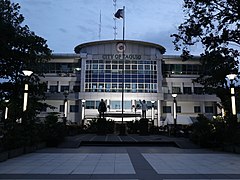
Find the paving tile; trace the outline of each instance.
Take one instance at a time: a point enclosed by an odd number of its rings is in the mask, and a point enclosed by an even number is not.
[[[165,173],[170,174],[175,174],[173,173],[182,174],[239,174],[239,172],[236,168],[236,167],[240,167],[240,159],[238,155],[230,154],[142,154],[145,158],[159,174]],[[225,166],[218,165],[222,162],[224,162]],[[158,162],[162,162],[163,163],[158,163]],[[190,162],[189,164],[187,163]]]
[[[51,171],[50,174],[71,174],[73,171],[73,169],[55,169]]]
[[[95,168],[94,166],[82,166],[84,167],[79,167],[75,169],[70,173],[72,174],[92,174]]]

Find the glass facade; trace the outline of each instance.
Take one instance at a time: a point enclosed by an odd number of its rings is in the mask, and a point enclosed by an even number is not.
[[[76,63],[54,63],[50,62],[52,63],[47,63],[43,64],[43,66],[41,67],[44,73],[77,73],[79,70],[80,72],[81,64],[80,62]],[[39,70],[39,67],[38,68]]]
[[[188,75],[199,75],[199,74],[201,70],[201,65],[193,64],[163,64],[162,68],[163,76],[168,76],[166,75],[171,74]]]
[[[85,92],[122,92],[122,69],[123,69],[121,60],[86,60],[85,84]],[[148,60],[144,61],[140,60],[126,60],[124,67],[125,71],[124,72],[124,91],[131,93],[157,93],[157,65],[156,61],[152,61]]]

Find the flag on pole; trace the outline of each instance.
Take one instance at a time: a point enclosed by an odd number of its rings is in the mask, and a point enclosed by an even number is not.
[[[124,18],[124,9],[118,9],[118,10],[115,14],[114,16],[119,19],[122,18]]]

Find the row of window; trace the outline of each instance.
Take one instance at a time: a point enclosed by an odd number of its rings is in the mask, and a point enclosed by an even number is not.
[[[122,84],[121,82],[119,83],[86,83],[85,86],[85,92],[122,92]],[[144,93],[142,92],[151,93],[156,93],[157,91],[157,84],[155,83],[147,83],[149,84],[143,83],[138,83],[140,84],[134,83],[125,83],[124,86],[124,91],[126,92],[139,93],[137,92]]]
[[[50,85],[49,88],[49,92],[54,93],[59,92],[58,89],[58,85]],[[60,87],[60,92],[69,91],[70,91],[70,87],[68,86],[63,85],[61,86]],[[80,92],[80,86],[79,85],[75,85],[74,87],[73,85],[73,92]]]
[[[99,105],[99,102],[101,101],[86,101],[86,106],[85,104],[86,109],[97,109]],[[122,107],[122,101],[110,101],[110,104],[108,108],[113,109],[121,109]],[[132,105],[131,101],[124,101],[124,109],[130,109],[135,108]],[[153,105],[155,108],[156,109],[157,107],[157,102],[156,102],[153,104],[152,105],[151,101],[146,101],[146,102],[148,109],[151,109]],[[138,101],[136,101],[136,108],[139,109],[141,108],[141,103]]]
[[[195,92],[192,92],[192,88],[190,87],[183,87],[183,92],[181,92],[181,88],[179,87],[172,87],[172,93],[180,94],[184,93],[182,94],[193,94],[191,93],[198,94],[202,94],[206,93],[207,94],[211,94],[211,92],[209,91],[204,91],[203,87],[194,87],[193,90]]]
[[[86,69],[93,70],[114,70],[123,69],[123,65],[121,63],[123,62],[118,62],[121,64],[86,64]],[[155,71],[157,70],[157,66],[156,65],[142,64],[137,65],[135,64],[126,64],[125,62],[124,69],[127,70],[146,70],[150,71],[151,70],[155,70]]]
[[[96,71],[86,70],[86,74],[85,77],[88,78],[122,78],[122,72],[121,70],[117,71],[107,71],[107,70],[100,72],[102,71]],[[125,71],[124,74],[124,78],[142,79],[143,78],[157,78],[157,71]]]
[[[122,62],[122,60],[114,60],[116,59],[110,60],[99,60],[95,59],[97,60],[87,60],[86,63],[89,64],[121,64]],[[156,65],[157,63],[156,61],[146,60],[126,60],[125,59],[124,64],[130,64],[134,65],[145,64],[143,65],[147,64]]]
[[[38,67],[38,69],[41,68],[42,69],[44,73],[77,73],[81,68],[81,63],[79,62],[77,63],[46,63],[44,64],[40,67]]]
[[[86,106],[85,104],[86,109],[98,109],[98,108],[100,101],[86,101]],[[111,101],[111,106],[110,104],[108,108],[113,109],[121,109],[122,107],[122,102],[120,101]],[[70,105],[70,112],[79,112],[79,106],[77,105]],[[131,101],[124,101],[124,109],[130,109],[134,107],[131,105]],[[172,113],[171,109],[173,108],[170,106],[163,106],[163,113]],[[213,113],[213,106],[205,106],[205,113]],[[155,110],[156,108],[156,103],[152,104],[151,101],[146,101],[148,109],[151,109],[153,106]],[[201,113],[201,107],[199,106],[194,106],[194,113]],[[141,105],[139,101],[137,101],[136,109],[141,109]],[[60,112],[64,112],[64,105],[60,105]],[[181,113],[181,106],[177,106],[177,113]]]
[[[163,75],[170,74],[188,74],[192,75],[193,74],[197,75],[200,74],[201,69],[201,65],[193,64],[163,64],[162,69]]]
[[[79,112],[79,106],[77,105],[70,105],[70,112]],[[64,112],[64,105],[60,105],[59,111],[62,112]]]
[[[173,107],[169,106],[163,106],[163,113],[172,113],[171,108]],[[205,113],[213,113],[213,106],[205,106]],[[194,106],[194,113],[201,113],[201,107],[199,106]],[[177,106],[177,113],[181,113],[181,106]]]
[[[121,92],[122,90],[122,84],[120,80],[119,83],[86,83],[85,86],[85,91],[88,92]],[[150,93],[157,92],[157,84],[155,83],[124,83],[124,91],[127,92],[137,93],[138,92],[142,93],[143,92]],[[49,88],[49,92],[53,93],[58,92],[58,85],[50,85]],[[194,87],[194,94],[203,94],[204,92],[202,87]],[[192,88],[190,87],[183,87],[183,94],[192,94]],[[181,89],[180,87],[172,87],[172,93],[182,94]],[[61,87],[60,85],[60,92],[69,91],[70,89],[70,87],[66,85],[62,85]],[[74,85],[72,90],[74,91],[72,92],[80,92],[80,86],[78,85]]]

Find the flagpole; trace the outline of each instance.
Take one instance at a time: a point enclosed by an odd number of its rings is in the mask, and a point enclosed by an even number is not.
[[[123,125],[123,120],[124,114],[123,116],[124,108],[124,68],[125,70],[124,66],[125,62],[124,64],[125,58],[125,6],[123,6],[123,47],[124,45],[122,55],[123,55],[122,62],[122,127]]]

